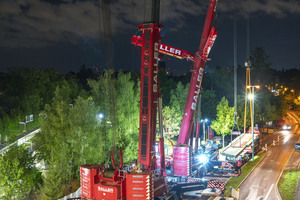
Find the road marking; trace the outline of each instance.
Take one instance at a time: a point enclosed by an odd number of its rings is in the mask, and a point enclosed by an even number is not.
[[[272,184],[265,198],[263,199],[266,200],[267,200],[270,193],[274,185],[275,184]]]

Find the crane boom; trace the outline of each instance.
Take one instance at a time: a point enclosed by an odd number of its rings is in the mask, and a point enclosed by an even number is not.
[[[173,148],[173,163],[174,175],[177,176],[189,177],[191,175],[192,165],[192,154],[191,145],[188,143],[192,144],[193,134],[194,116],[198,100],[201,90],[202,79],[204,72],[205,64],[208,59],[209,52],[213,45],[217,35],[216,29],[212,27],[213,22],[216,10],[217,0],[210,0],[210,2],[204,26],[203,30],[200,44],[199,48],[194,57],[194,61],[191,78],[189,89],[180,130],[178,139],[177,144]]]
[[[178,144],[187,144],[189,138],[191,134],[193,122],[193,118],[197,103],[200,92],[205,65],[206,61],[207,61],[210,50],[212,47],[217,35],[216,29],[212,27],[212,24],[214,19],[217,2],[217,0],[211,0],[209,6],[203,31],[200,44],[199,49],[196,53],[195,61],[193,67],[191,79],[186,103],[178,141]]]

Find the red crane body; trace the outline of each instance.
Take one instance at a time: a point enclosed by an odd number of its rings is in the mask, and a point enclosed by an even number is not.
[[[154,150],[155,139],[156,121],[158,98],[158,61],[159,51],[160,31],[160,27],[157,23],[153,23],[149,24],[140,25],[139,27],[143,35],[142,39],[141,72],[140,99],[140,107],[139,144],[139,160],[141,165],[143,169],[153,170],[155,166],[153,162],[155,155],[154,156],[155,148]]]
[[[178,140],[178,144],[188,144],[188,142],[193,122],[194,113],[196,108],[202,82],[203,75],[206,61],[207,61],[209,52],[216,38],[217,34],[216,29],[211,27],[214,19],[217,0],[211,0],[209,6],[208,12],[206,18],[200,44],[199,49],[196,53],[190,84],[188,92],[187,101],[185,106],[184,113]]]
[[[179,176],[183,176],[185,177],[190,176],[192,162],[191,160],[192,156],[192,152],[191,148],[193,139],[194,115],[201,89],[202,80],[206,61],[210,58],[208,56],[217,36],[216,28],[212,27],[216,10],[217,0],[210,0],[209,6],[203,30],[201,40],[198,51],[194,55],[190,52],[173,47],[165,44],[159,43],[159,52],[165,54],[181,59],[185,59],[190,60],[194,62],[190,84],[185,107],[178,140],[177,144],[173,148],[173,163],[174,175]],[[144,42],[142,37],[138,36],[133,36],[131,39],[131,43],[137,46],[143,46]]]
[[[142,37],[137,36],[133,36],[132,43],[141,47],[141,72],[140,99],[139,144],[139,157],[140,169],[134,172],[123,171],[120,165],[118,169],[108,169],[106,165],[100,165],[96,164],[90,165],[84,165],[80,167],[81,179],[81,198],[91,200],[118,200],[122,199],[133,200],[138,200],[153,199],[167,192],[166,182],[163,169],[158,174],[155,164],[156,159],[155,154],[155,143],[156,121],[159,92],[158,73],[159,68],[158,64],[159,52],[173,56],[181,59],[185,58],[194,61],[194,66],[186,105],[179,138],[178,144],[187,144],[189,138],[193,121],[192,116],[193,116],[200,90],[205,64],[210,50],[216,37],[216,32],[212,25],[217,0],[211,0],[205,24],[199,49],[195,56],[188,52],[160,43],[161,38],[160,33],[161,25],[158,24],[158,20],[154,20],[150,23],[146,23],[139,26],[139,30],[142,31]],[[176,166],[175,162],[184,162],[183,167],[189,167],[191,162],[180,159],[182,149],[179,147],[174,147],[174,175]],[[163,138],[160,139],[161,165],[163,168],[164,156]],[[177,170],[185,172],[179,176],[189,176],[189,171],[179,167],[182,165],[177,165]],[[159,0],[153,0],[153,4],[156,9],[159,5]],[[159,13],[158,9],[155,13]]]
[[[213,22],[216,10],[217,0],[210,0],[210,2],[204,26],[200,44],[199,49],[195,54],[193,61],[194,61],[189,89],[180,130],[177,144],[173,148],[173,172],[175,176],[180,176],[187,177],[191,175],[192,163],[192,150],[191,148],[193,140],[194,117],[197,104],[201,89],[202,80],[204,72],[205,64],[209,57],[208,56],[211,49],[213,45],[217,35],[216,29],[212,27]]]

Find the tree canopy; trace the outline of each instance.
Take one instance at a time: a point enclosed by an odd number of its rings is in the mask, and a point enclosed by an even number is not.
[[[211,126],[212,129],[215,130],[218,135],[222,135],[223,137],[223,148],[224,146],[224,137],[231,132],[234,121],[234,107],[230,107],[228,106],[228,102],[224,96],[217,107],[217,115],[216,120],[213,120]]]
[[[1,193],[0,199],[24,199],[29,194],[32,189],[38,185],[41,181],[41,173],[35,167],[35,156],[29,151],[29,149],[24,146],[20,146],[14,145],[4,156],[0,156],[0,195]]]

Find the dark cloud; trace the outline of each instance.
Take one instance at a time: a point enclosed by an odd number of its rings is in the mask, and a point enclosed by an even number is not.
[[[229,14],[233,17],[246,17],[249,15],[256,13],[261,13],[275,16],[276,17],[284,17],[289,14],[300,14],[300,2],[295,0],[224,0],[220,1],[218,9],[222,12],[228,13]]]
[[[2,0],[0,3],[0,10],[1,14],[0,23],[0,47],[17,48],[28,47],[33,48],[50,46],[57,43],[65,43],[76,44],[84,38],[95,40],[99,39],[99,35],[103,29],[103,23],[101,5],[101,0],[97,1],[93,0],[89,1],[59,0],[54,1],[22,0]],[[288,14],[300,14],[300,2],[292,0],[291,1],[279,0],[221,0],[218,6],[218,12],[227,13],[229,17],[240,16],[244,17],[249,14],[259,12],[280,17],[284,17]],[[123,33],[131,29],[136,28],[136,24],[142,23],[147,10],[149,10],[144,8],[144,1],[138,0],[128,1],[130,0],[115,0],[110,4],[111,11],[112,33],[117,34]],[[194,1],[196,0],[163,0],[161,3],[161,21],[164,22],[168,21],[173,22],[170,30],[175,31],[181,29],[186,26],[186,17],[193,16],[205,15],[207,8],[208,0]]]

